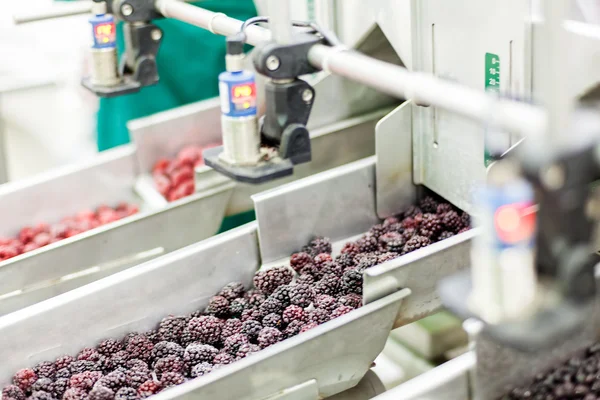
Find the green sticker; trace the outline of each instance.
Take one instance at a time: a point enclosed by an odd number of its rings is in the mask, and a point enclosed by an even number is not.
[[[500,93],[500,58],[497,54],[487,53],[485,55],[485,90],[496,93]],[[488,143],[488,132],[484,132],[484,161],[486,167],[498,158],[492,155],[488,148],[487,141]]]

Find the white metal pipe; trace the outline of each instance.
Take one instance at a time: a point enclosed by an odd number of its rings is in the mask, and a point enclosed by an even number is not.
[[[55,5],[48,9],[17,13],[13,15],[13,20],[15,24],[20,24],[57,18],[91,13],[93,4],[93,1],[79,1],[74,3]]]
[[[353,51],[321,45],[314,45],[308,55],[310,63],[316,67],[364,84],[400,98],[413,99],[416,103],[433,105],[456,113],[477,121],[524,135],[537,135],[544,131],[546,124],[545,111],[533,106],[506,99],[498,99],[487,93],[437,78],[429,74],[409,71],[402,67],[374,59]],[[239,31],[242,22],[201,8],[174,0],[158,0],[157,9],[167,17],[175,18],[222,35],[230,35]],[[247,29],[248,43],[255,45],[270,39],[270,32],[266,29],[256,26],[252,26]]]
[[[267,10],[269,17],[269,27],[271,31],[273,40],[277,43],[282,44],[290,44],[292,41],[292,33],[290,11],[290,0],[269,0]]]

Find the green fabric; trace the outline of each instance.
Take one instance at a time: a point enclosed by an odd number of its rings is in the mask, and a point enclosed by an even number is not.
[[[254,210],[252,210],[243,213],[227,217],[223,221],[218,233],[221,233],[245,224],[255,220],[256,216]]]
[[[143,88],[139,93],[108,99],[101,99],[98,115],[97,140],[98,150],[102,151],[129,142],[129,136],[126,126],[127,121],[149,115],[183,105],[213,97],[218,96],[218,74],[225,69],[225,38],[194,26],[173,19],[162,19],[153,22],[165,32],[157,58],[160,80],[156,86]],[[256,10],[252,0],[204,0],[192,4],[216,12],[222,12],[233,18],[244,20],[256,15]],[[123,49],[123,38],[121,26],[118,30],[118,47]]]

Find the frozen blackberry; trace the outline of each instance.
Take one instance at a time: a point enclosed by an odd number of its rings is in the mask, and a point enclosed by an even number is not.
[[[396,224],[400,221],[399,220],[397,217],[393,216],[389,217],[387,217],[382,223],[382,224],[384,227],[388,227],[392,225]]]
[[[439,235],[438,240],[444,240],[454,236],[454,233],[446,231],[444,231]]]
[[[307,307],[314,301],[315,295],[315,291],[310,285],[304,284],[298,284],[291,286],[289,291],[290,301],[292,305],[298,306],[302,308]],[[332,274],[328,274],[323,277],[320,282],[325,281],[322,285],[325,291],[325,289],[329,290],[331,287],[330,281],[333,280],[333,277],[338,278]],[[324,294],[330,294],[329,292]]]
[[[226,318],[229,314],[229,301],[225,297],[221,296],[214,296],[210,298],[208,305],[205,310],[205,313],[209,315],[213,315],[220,318]]]
[[[355,256],[356,265],[355,269],[360,272],[361,272],[373,266],[377,265],[379,261],[379,257],[377,254],[373,253],[369,253],[369,254],[360,255],[356,257]]]
[[[88,396],[87,397],[87,392],[81,389],[75,388],[70,388],[65,391],[65,392],[62,398],[64,400],[87,400]]]
[[[155,374],[156,372],[157,377],[161,377],[163,373],[170,372],[184,373],[184,363],[182,359],[178,357],[174,356],[167,356],[156,361],[154,368]]]
[[[316,308],[315,309],[309,312],[308,313],[308,317],[309,321],[320,325],[330,320],[330,311],[324,309]]]
[[[267,315],[262,319],[262,323],[263,327],[270,327],[280,329],[283,327],[283,318],[278,314],[275,313],[271,313]]]
[[[36,373],[31,369],[20,369],[13,377],[13,384],[18,387],[24,392],[28,392],[33,384],[37,381],[38,378]]]
[[[296,284],[307,284],[309,285],[314,284],[315,280],[315,279],[312,275],[308,274],[302,274],[298,276],[295,281]]]
[[[405,228],[404,227],[402,224],[403,223],[398,222],[388,227],[388,231],[387,233],[393,232],[402,234]]]
[[[56,372],[56,367],[54,363],[49,361],[46,361],[39,363],[33,368],[38,378],[47,378],[54,379]],[[44,389],[39,389],[42,390]]]
[[[235,299],[243,296],[245,289],[243,283],[239,282],[231,282],[222,288],[218,295],[224,297],[228,300],[231,301]]]
[[[306,323],[302,321],[298,320],[294,320],[289,324],[288,325],[283,332],[285,338],[289,338],[295,336],[300,333],[301,329],[303,328]]]
[[[402,234],[402,237],[406,243],[408,241],[417,234],[417,233],[416,229],[412,228],[408,228],[407,230],[406,228]]]
[[[318,324],[313,322],[311,322],[304,325],[304,326],[300,331],[300,333],[302,333],[314,328],[318,326]]]
[[[162,338],[158,331],[159,330],[150,330],[144,333],[149,340],[154,344],[158,343],[158,342],[162,341]]]
[[[110,356],[114,354],[123,349],[122,343],[120,341],[113,339],[106,339],[101,342],[97,347],[97,351],[102,355],[106,356]]]
[[[312,263],[312,257],[307,253],[303,252],[299,252],[291,255],[290,260],[290,266],[297,272],[299,272],[305,266],[310,263]]]
[[[352,242],[349,242],[345,244],[341,250],[341,254],[348,254],[355,255],[359,253],[360,251],[359,247],[357,244]]]
[[[92,389],[89,394],[88,397],[89,400],[113,400],[115,395],[113,390],[109,388],[102,386],[97,386]]]
[[[419,206],[421,210],[425,213],[435,213],[439,204],[434,198],[430,196],[426,196],[420,201]]]
[[[127,342],[126,350],[129,354],[131,358],[136,358],[140,359],[144,361],[150,361],[151,355],[154,345],[146,336],[142,334],[138,334],[129,339],[128,344]]]
[[[58,370],[69,367],[70,365],[74,360],[74,358],[68,355],[64,355],[62,356],[57,358],[54,363],[57,370]]]
[[[404,248],[403,254],[407,254],[408,253],[427,246],[431,244],[431,240],[429,238],[421,236],[416,235],[407,242]]]
[[[322,278],[323,274],[322,270],[312,263],[305,265],[305,267],[300,271],[302,276],[303,275],[308,275],[313,276],[314,280],[318,280]]]
[[[279,287],[268,297],[270,298],[274,298],[281,302],[284,307],[286,307],[291,304],[290,303],[290,299],[289,295],[290,285],[283,285]]]
[[[214,316],[201,316],[201,317],[190,320],[187,328],[191,336],[192,341],[200,341],[209,344],[214,344],[219,342],[220,340],[222,328],[222,321]]]
[[[361,253],[367,253],[374,252],[378,250],[378,241],[377,237],[376,237],[371,234],[367,233],[355,242],[358,246]]]
[[[52,393],[54,388],[54,382],[52,379],[48,378],[40,378],[31,386],[31,390],[32,392],[39,391],[44,391],[50,393]]]
[[[314,292],[317,294],[325,294],[330,295],[335,297],[338,295],[340,287],[340,278],[334,275],[325,275],[321,280],[314,285]]]
[[[129,359],[129,353],[123,350],[112,355],[107,363],[108,365],[106,366],[110,369],[115,369],[119,367],[125,367],[128,365]]]
[[[242,327],[241,332],[245,335],[252,341],[256,341],[257,338],[260,331],[263,327],[261,323],[259,321],[253,320],[247,320],[242,323]]]
[[[401,222],[403,229],[414,229],[418,230],[418,228],[419,228],[423,218],[423,214],[417,214],[416,216],[412,217],[408,217],[406,218]]]
[[[192,378],[196,378],[202,376],[203,376],[211,372],[213,368],[212,364],[207,362],[203,362],[199,364],[198,364],[192,368],[190,374]]]
[[[150,369],[147,363],[142,360],[136,359],[131,359],[126,362],[126,369],[137,370],[142,371],[149,372]],[[170,355],[172,354],[168,354],[166,355]],[[174,354],[172,355],[176,355],[178,354]],[[161,358],[163,357],[159,357],[157,358]],[[182,352],[181,355],[183,354]]]
[[[283,335],[279,329],[271,327],[265,327],[260,331],[258,338],[258,343],[263,349],[272,345],[282,340],[283,339]]]
[[[91,389],[102,376],[102,373],[98,371],[86,371],[81,373],[73,375],[70,379],[70,387],[85,390],[87,391]]]
[[[321,236],[317,236],[309,242],[308,246],[303,247],[302,251],[306,252],[314,256],[323,253],[331,254],[332,250],[331,243],[329,239]]]
[[[269,297],[266,301],[261,304],[259,308],[265,315],[268,314],[275,313],[279,314],[282,313],[285,308],[285,305],[280,301],[275,298]]]
[[[239,358],[243,358],[247,357],[247,356],[257,352],[261,349],[259,345],[253,344],[245,344],[241,346],[240,347],[236,355]]]
[[[136,389],[131,387],[124,387],[120,389],[119,389],[115,395],[115,400],[138,400],[139,396]]]
[[[379,244],[382,250],[385,251],[393,252],[397,253],[401,252],[405,242],[401,234],[397,232],[389,232],[379,237]]]
[[[348,268],[353,267],[356,265],[355,260],[354,262],[355,255],[350,253],[343,253],[336,257],[335,262],[344,269]]]
[[[289,305],[284,311],[282,315],[283,322],[287,324],[291,323],[293,321],[301,321],[303,322],[307,320],[306,314],[303,308],[299,306],[295,305]]]
[[[127,385],[136,389],[137,389],[145,382],[150,378],[150,372],[146,370],[127,370],[126,374]]]
[[[348,306],[340,305],[339,307],[334,310],[331,314],[331,319],[334,319],[346,314],[353,310],[353,308]]]
[[[246,299],[249,307],[256,307],[266,300],[267,296],[259,290],[257,289],[251,289],[245,294],[244,299]]]
[[[369,233],[373,236],[377,238],[378,238],[387,232],[388,230],[387,226],[385,226],[382,224],[377,224],[370,228]]]
[[[323,274],[324,275],[328,274],[332,274],[337,276],[341,276],[342,272],[343,274],[344,267],[337,263],[332,261],[324,264],[321,270]]]
[[[77,360],[93,361],[95,362],[99,361],[100,357],[100,355],[95,348],[85,348],[79,352],[77,356]]]
[[[356,294],[352,293],[342,296],[338,299],[338,303],[341,305],[347,306],[353,308],[358,308],[362,306],[362,297]]]
[[[259,321],[267,315],[259,308],[255,308],[253,309],[248,309],[243,312],[241,320],[244,322],[250,320],[255,320]]]
[[[163,388],[167,388],[179,385],[184,383],[185,382],[185,378],[182,374],[174,372],[167,372],[162,375],[162,376],[160,380],[161,385]]]
[[[314,259],[313,263],[317,268],[321,269],[328,263],[332,262],[333,260],[330,254],[325,253],[321,253],[314,257]]]
[[[380,254],[378,258],[378,264],[381,264],[399,257],[400,254],[396,252],[387,252]]]
[[[159,392],[162,388],[160,383],[152,380],[149,380],[145,382],[138,388],[138,393],[142,399],[153,395]]]
[[[242,321],[236,318],[231,318],[226,321],[223,325],[221,333],[221,339],[223,342],[229,337],[233,335],[241,332],[242,328]]]
[[[471,218],[469,214],[465,212],[463,212],[460,217],[461,217],[461,223],[462,221],[461,228],[461,229],[466,228],[470,228],[471,226]]]
[[[463,233],[469,231],[470,228],[466,227],[461,229],[456,233],[458,234]]]
[[[69,378],[73,375],[72,374],[69,369],[70,368],[63,368],[57,371],[55,376],[57,379],[62,378]]]
[[[423,219],[419,229],[419,235],[426,237],[431,239],[429,240],[435,240],[439,234],[443,230],[443,226],[440,217],[435,214],[428,213],[423,215]]]
[[[66,378],[57,378],[53,383],[53,389],[52,393],[53,397],[57,399],[61,399],[66,391],[70,386],[70,379]]]
[[[411,218],[423,212],[419,207],[412,205],[414,206],[409,206],[402,214],[403,218]]]
[[[338,306],[337,301],[334,297],[324,294],[320,294],[315,297],[314,306],[317,308],[326,309],[324,310],[332,311]]]
[[[231,316],[236,317],[240,317],[245,309],[248,307],[248,302],[246,299],[242,298],[238,298],[231,301],[229,307],[229,312]]]
[[[5,387],[4,387],[2,391],[2,397],[6,399],[7,398],[13,399],[16,400],[25,400],[26,397],[24,392],[18,386],[14,385],[9,385]]]
[[[293,273],[291,269],[286,267],[277,267],[257,272],[253,278],[254,286],[266,294],[271,294],[280,286],[289,284],[293,278]]]
[[[223,346],[223,351],[224,351],[232,355],[236,354],[240,346],[244,344],[250,343],[249,339],[246,335],[241,333],[238,333],[231,336],[224,341]],[[218,362],[214,362],[215,364]]]
[[[351,293],[362,294],[363,277],[361,273],[357,271],[353,270],[349,270],[344,273],[341,279],[342,283],[341,282],[342,289],[346,294]]]
[[[450,232],[456,232],[463,227],[463,223],[460,217],[457,212],[453,211],[449,211],[444,214],[443,213],[442,222],[446,230]]]
[[[184,355],[184,362],[189,369],[196,365],[202,362],[211,362],[218,351],[215,347],[205,344],[190,344],[186,349]]]
[[[169,316],[161,320],[158,329],[158,334],[161,340],[162,341],[175,342],[179,341],[184,329],[187,325],[188,321],[187,317],[183,316]]]
[[[184,348],[175,342],[161,341],[154,346],[151,353],[151,360],[155,361],[161,358],[164,358],[169,356],[173,356],[181,358],[184,352]]]
[[[127,386],[127,382],[126,373],[119,371],[114,371],[105,376],[100,378],[96,384],[96,386],[102,386],[112,389],[110,390],[116,391],[122,387]]]
[[[44,391],[35,391],[37,392],[33,392],[29,399],[34,400],[54,400],[52,394]]]
[[[213,363],[215,365],[227,365],[233,363],[235,360],[235,353],[234,355],[227,353],[220,353],[215,356]]]
[[[453,206],[448,203],[441,203],[437,206],[436,211],[436,212],[438,215],[442,215],[448,212],[453,210]]]

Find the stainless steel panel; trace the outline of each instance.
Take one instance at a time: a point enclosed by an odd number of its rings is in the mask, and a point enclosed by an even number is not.
[[[398,214],[405,207],[416,202],[416,191],[412,181],[413,176],[412,171],[412,101],[407,101],[380,121],[376,127],[376,187],[377,213],[380,218],[385,218],[389,216]]]

